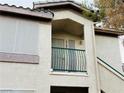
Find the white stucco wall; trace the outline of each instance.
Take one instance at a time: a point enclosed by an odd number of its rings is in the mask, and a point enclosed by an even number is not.
[[[117,76],[113,73],[112,74],[111,70],[109,70],[105,67],[103,65],[99,64],[100,79],[101,83],[100,86],[101,84],[101,89],[106,93],[124,93],[124,76],[123,79]]]
[[[105,36],[99,35],[94,36],[96,37],[96,44],[97,56],[99,57],[106,62],[111,65],[118,70],[122,72],[122,65],[120,52],[119,43],[118,37]]]
[[[8,37],[13,38],[13,33],[15,37],[16,36],[20,38],[19,39],[15,38],[13,39],[19,41],[17,42],[10,39],[12,43],[11,45],[15,45],[18,47],[14,47],[14,51],[9,48],[8,47],[7,50],[2,50],[7,48],[3,48],[0,48],[2,52],[10,52],[34,54],[38,54],[40,58],[39,60],[39,64],[30,64],[10,63],[0,62],[0,89],[28,89],[35,90],[35,92],[40,93],[50,93],[50,86],[57,86],[84,87],[89,87],[89,93],[99,93],[99,82],[97,74],[97,69],[95,52],[94,47],[95,49],[94,36],[94,29],[93,22],[90,21],[84,18],[79,14],[76,12],[69,10],[62,10],[64,11],[59,11],[55,12],[54,20],[69,18],[84,25],[84,33],[86,50],[87,66],[88,75],[80,73],[78,75],[74,74],[73,75],[65,74],[55,74],[50,71],[51,69],[51,37],[52,39],[51,23],[32,21],[15,18],[8,18],[0,17],[0,18],[4,24],[5,25],[1,24],[2,26],[1,28],[6,32],[1,32],[4,34],[11,34]],[[1,41],[4,46],[7,45],[7,47],[10,43],[10,42],[3,44],[3,40]],[[5,26],[11,24],[9,29],[6,29]],[[9,39],[4,38],[5,42]],[[34,38],[33,41],[31,39]],[[10,33],[7,32],[10,31]],[[15,34],[17,31],[16,35]],[[22,36],[24,35],[25,37]],[[21,46],[24,45],[26,46]]]
[[[68,77],[68,78],[71,78],[71,80],[70,81],[68,80],[68,83],[66,79],[67,79],[67,77],[65,78],[65,80],[64,80],[64,78],[62,79],[67,82],[67,83],[62,85],[70,85],[73,86],[74,85],[73,82],[75,82],[75,86],[78,86],[78,83],[77,83],[79,81],[80,83],[79,84],[80,86],[84,86],[86,82],[86,85],[88,85],[89,88],[89,93],[99,93],[99,89],[101,89],[99,88],[99,78],[98,78],[98,71],[97,71],[98,69],[97,70],[96,55],[95,55],[95,43],[94,43],[95,41],[94,41],[94,25],[93,25],[93,22],[92,22],[82,17],[82,15],[72,10],[59,10],[59,11],[54,11],[55,14],[55,16],[54,16],[54,20],[59,20],[59,19],[66,19],[66,18],[70,18],[72,20],[76,21],[77,22],[81,24],[84,25],[84,39],[85,41],[84,42],[85,42],[86,56],[87,57],[87,70],[88,70],[88,77],[86,78],[87,80],[84,79],[85,77],[82,76],[82,78],[77,78],[77,77]],[[81,80],[83,83],[80,82]],[[72,79],[75,78],[75,79]],[[57,78],[56,79],[57,80]],[[63,83],[65,83],[63,82]],[[80,83],[82,83],[80,84]],[[61,77],[62,78],[62,77]],[[73,81],[74,80],[74,81]]]
[[[40,92],[46,93],[50,93],[47,91],[51,91],[49,89],[50,86],[49,85],[48,70],[49,72],[50,68],[48,68],[51,61],[51,24],[47,22],[32,21],[30,20],[16,18],[6,17],[0,16],[0,40],[0,52],[12,53],[31,54],[35,54],[40,56],[40,59],[39,64],[29,64],[4,62],[0,62],[0,90],[27,90],[27,93],[32,90],[33,91],[36,93],[42,93]],[[46,78],[47,76],[47,80]]]

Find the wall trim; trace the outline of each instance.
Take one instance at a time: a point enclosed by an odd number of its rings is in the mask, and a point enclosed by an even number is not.
[[[88,73],[86,72],[59,72],[55,71],[51,71],[50,70],[49,75],[54,75],[58,76],[56,75],[62,76],[60,75],[65,76],[74,76],[83,77],[81,76],[85,77],[88,77]]]
[[[38,64],[39,62],[39,56],[38,55],[24,54],[14,53],[10,53],[0,52],[0,62],[14,63],[21,63],[34,64]]]

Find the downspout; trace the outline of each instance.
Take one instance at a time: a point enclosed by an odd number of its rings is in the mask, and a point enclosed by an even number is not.
[[[94,25],[93,23],[91,27],[93,29],[92,33],[92,36],[93,48],[94,55],[95,59],[94,57],[95,67],[96,77],[97,89],[97,93],[101,93],[100,82],[100,78],[98,65],[97,60],[96,52],[96,48],[95,35],[95,30],[94,32],[95,28],[94,30]]]

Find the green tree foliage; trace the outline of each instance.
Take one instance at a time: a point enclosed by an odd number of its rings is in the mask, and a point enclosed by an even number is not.
[[[98,9],[93,9],[96,7],[91,5],[93,4],[88,4],[87,0],[84,0],[83,4],[82,2],[82,7],[84,11],[82,12],[83,16],[89,19],[94,21],[95,22],[100,22],[105,16],[105,9],[103,8],[101,8],[99,12],[98,7],[96,8]]]

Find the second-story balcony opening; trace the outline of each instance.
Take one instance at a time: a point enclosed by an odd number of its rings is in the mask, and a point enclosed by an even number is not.
[[[60,19],[62,20],[57,20],[53,21],[52,28],[52,60],[51,67],[53,71],[74,72],[85,72],[87,71],[86,68],[87,67],[86,62],[85,48],[84,37],[83,25],[81,25],[81,24],[74,21],[70,19]]]

